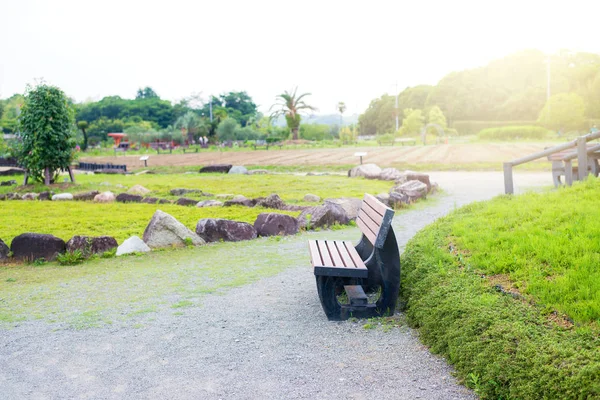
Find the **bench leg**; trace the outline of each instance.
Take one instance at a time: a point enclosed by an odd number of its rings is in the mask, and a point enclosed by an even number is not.
[[[379,283],[381,287],[381,294],[379,299],[376,304],[376,310],[378,315],[393,315],[394,313],[400,289],[400,271],[401,273],[399,250],[393,229],[390,227],[383,249],[375,251],[375,260],[379,268],[381,281]]]

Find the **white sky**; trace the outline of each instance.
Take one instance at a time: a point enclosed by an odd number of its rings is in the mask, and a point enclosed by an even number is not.
[[[334,113],[337,101],[346,101],[349,114],[363,111],[372,99],[386,92],[393,93],[396,80],[399,89],[423,83],[434,84],[449,72],[483,65],[491,60],[525,48],[537,48],[548,52],[563,48],[600,53],[600,1],[512,1],[403,1],[343,1],[229,0],[225,1],[139,0],[0,0],[0,99],[24,92],[25,86],[39,78],[58,86],[77,101],[113,95],[132,98],[139,87],[150,86],[163,98],[174,101],[198,91],[206,96],[227,91],[248,91],[263,112],[269,109],[276,95],[297,86],[300,92],[312,92],[309,103],[318,107],[321,114]]]

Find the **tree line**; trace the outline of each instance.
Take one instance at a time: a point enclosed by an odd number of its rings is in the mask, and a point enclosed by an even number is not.
[[[487,66],[450,73],[440,80],[436,86],[422,85],[407,88],[398,94],[398,108],[395,107],[396,96],[385,94],[371,101],[369,107],[359,118],[360,134],[373,134],[394,132],[396,114],[401,118],[409,110],[422,110],[424,117],[437,105],[447,120],[449,126],[458,127],[456,121],[532,121],[555,130],[587,129],[586,120],[600,119],[600,54],[562,51],[549,56],[538,50],[525,50],[491,62]],[[548,89],[551,96],[548,100]]]

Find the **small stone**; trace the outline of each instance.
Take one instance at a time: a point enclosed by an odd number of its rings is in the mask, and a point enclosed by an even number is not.
[[[103,192],[99,194],[94,197],[94,202],[103,203],[109,203],[114,202],[116,198],[114,194],[112,192],[108,191],[109,192]]]
[[[101,192],[93,190],[95,191],[91,191],[79,193],[73,195],[74,200],[81,201],[91,201]]]
[[[121,193],[115,197],[117,202],[126,203],[139,203],[141,202],[143,197],[140,195],[134,195],[127,193]]]
[[[198,202],[196,205],[196,207],[202,208],[204,207],[208,207],[223,206],[223,202],[215,200],[205,200]]]
[[[26,193],[22,196],[22,200],[38,200],[36,199],[40,196],[38,195],[40,194],[31,192],[32,193]]]
[[[248,174],[248,170],[245,167],[241,166],[232,166],[228,173],[231,174]]]
[[[206,166],[204,167],[199,170],[200,173],[228,173],[232,166],[231,164],[214,164],[216,165],[212,165]]]
[[[181,198],[179,198],[176,202],[177,205],[184,206],[191,206],[196,205],[198,201],[196,200],[191,199],[183,197]]]
[[[148,252],[152,250],[137,236],[132,236],[124,241],[118,248],[116,254],[118,256],[131,253],[140,252]]]
[[[127,192],[129,194],[137,195],[141,195],[143,196],[151,192],[150,191],[150,190],[140,185],[134,185],[134,186],[130,188]]]
[[[306,202],[320,202],[321,200],[321,198],[319,196],[311,194],[306,194],[303,199]]]
[[[68,201],[73,200],[73,195],[70,193],[59,193],[61,194],[56,194],[52,196],[52,201]]]

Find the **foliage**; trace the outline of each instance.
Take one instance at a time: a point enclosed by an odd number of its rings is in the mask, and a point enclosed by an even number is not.
[[[400,130],[402,135],[409,135],[416,134],[420,133],[424,122],[424,118],[422,110],[406,109],[404,111],[405,118],[403,119],[402,126]]]
[[[597,378],[600,368],[600,270],[596,267],[599,263],[600,245],[595,239],[600,233],[595,202],[600,192],[600,182],[591,179],[573,187],[549,193],[499,197],[490,202],[469,205],[438,221],[417,234],[408,244],[402,258],[403,271],[402,300],[406,305],[409,324],[420,329],[420,338],[435,352],[446,356],[456,369],[459,376],[476,389],[481,398],[517,398],[524,399],[555,398],[566,399],[600,397],[600,382]]]
[[[583,99],[578,95],[574,93],[561,93],[551,97],[545,105],[539,116],[538,122],[549,128],[559,131],[567,131],[581,129],[584,123],[585,104]]]
[[[307,111],[316,111],[316,108],[305,103],[303,98],[310,95],[310,93],[306,93],[297,95],[297,87],[292,91],[288,92],[286,91],[282,94],[276,96],[276,103],[271,107],[271,111],[275,108],[271,115],[271,119],[276,118],[279,116],[285,116],[287,125],[291,132],[293,141],[298,139],[298,134],[301,118],[301,113]]]
[[[427,122],[433,124],[439,125],[444,130],[447,126],[447,122],[445,117],[441,109],[437,106],[433,106],[429,111]]]
[[[454,121],[452,127],[457,131],[459,135],[474,135],[478,134],[481,130],[489,128],[503,127],[508,126],[533,126],[538,125],[537,121],[534,120],[530,121]]]
[[[220,142],[228,141],[232,140],[236,140],[236,132],[240,127],[239,123],[234,119],[228,117],[220,123],[217,129],[217,136]]]
[[[44,180],[44,169],[49,168],[51,175],[60,169],[65,169],[70,166],[73,156],[74,141],[73,136],[73,113],[66,96],[58,87],[41,84],[33,88],[28,87],[19,119],[20,129],[18,136],[21,142],[17,151],[17,157],[22,166],[27,169],[31,178],[40,182]]]
[[[394,131],[395,127],[394,113],[395,107],[395,100],[393,96],[384,95],[379,98],[372,101],[371,102],[367,110],[359,116],[360,135],[374,135],[376,134]]]
[[[334,138],[331,134],[331,127],[327,125],[317,124],[304,124],[300,126],[299,134],[300,138],[308,140],[319,141],[326,140],[330,140]]]
[[[146,88],[141,89],[143,88],[138,89],[136,96],[136,99],[146,99],[159,98],[158,94],[151,88],[149,87],[144,87]]]
[[[386,133],[388,134],[378,134],[376,138],[378,144],[380,145],[389,144],[393,144],[395,140],[396,136],[395,135],[391,133]]]
[[[339,138],[343,144],[349,144],[356,143],[356,142],[358,138],[358,132],[356,128],[357,127],[351,128],[346,126],[341,128],[339,134]]]
[[[87,131],[86,131],[89,127],[89,125],[87,121],[78,121],[77,123],[77,127],[81,130],[83,137],[83,142],[81,148],[82,152],[83,151],[87,150],[88,144],[88,138]]]
[[[490,128],[481,130],[477,135],[479,139],[488,140],[504,140],[527,139],[542,139],[548,137],[551,132],[544,128],[537,126],[507,126],[509,127]]]
[[[404,90],[398,95],[398,109],[403,110],[408,108],[417,109],[426,109],[426,101],[433,87],[429,85],[421,85],[413,87],[408,87]]]
[[[207,121],[205,119],[201,118],[195,113],[191,111],[189,111],[182,116],[178,118],[175,124],[175,128],[181,129],[183,133],[187,135],[187,139],[188,143],[192,143],[198,140],[199,136],[205,136],[209,134]]]
[[[57,255],[57,260],[60,265],[76,265],[81,263],[86,260],[81,250],[76,250],[72,252],[68,251],[64,253]]]

